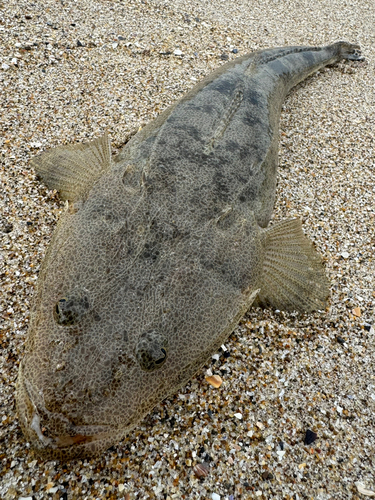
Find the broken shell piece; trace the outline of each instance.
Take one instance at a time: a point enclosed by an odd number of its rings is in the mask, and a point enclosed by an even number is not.
[[[196,464],[193,469],[193,470],[195,474],[198,478],[205,477],[207,477],[209,473],[209,464],[205,462],[202,463],[198,464]]]
[[[222,385],[223,381],[219,375],[213,375],[211,376],[206,376],[206,378],[207,382],[215,388],[219,388]]]
[[[355,485],[357,488],[358,492],[366,496],[375,497],[375,492],[371,490],[366,489],[363,484],[364,483],[358,482],[356,482]]]
[[[361,317],[361,311],[360,307],[357,307],[352,310],[352,314],[357,317]]]

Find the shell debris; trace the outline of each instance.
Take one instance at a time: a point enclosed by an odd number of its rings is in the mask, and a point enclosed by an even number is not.
[[[215,388],[219,388],[222,384],[223,382],[222,378],[218,375],[214,375],[210,376],[206,376],[206,380],[209,384]]]
[[[210,469],[209,468],[209,464],[205,463],[199,463],[201,464],[196,464],[193,469],[194,473],[198,478],[207,477],[209,474]]]
[[[375,491],[370,490],[365,487],[363,483],[359,482],[356,482],[355,484],[357,488],[358,492],[366,496],[370,497],[374,497],[375,495]]]

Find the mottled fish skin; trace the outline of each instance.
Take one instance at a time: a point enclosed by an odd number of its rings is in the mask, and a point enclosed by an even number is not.
[[[86,162],[96,164],[91,173],[86,166],[81,177],[68,164],[64,174],[57,159],[55,168],[46,167],[48,156],[34,159],[33,164],[48,186],[58,189],[69,202],[59,222],[41,269],[31,317],[30,330],[25,355],[20,367],[16,397],[20,422],[25,435],[40,456],[50,459],[67,459],[100,453],[123,437],[159,402],[185,384],[227,338],[258,295],[258,303],[277,305],[304,310],[324,307],[328,287],[319,258],[295,221],[286,221],[275,230],[267,228],[274,206],[278,145],[278,123],[284,97],[292,87],[320,68],[343,59],[359,59],[358,48],[343,41],[326,47],[289,47],[265,50],[241,57],[221,67],[131,139],[121,153],[106,165],[110,154],[104,139],[86,147],[92,156]],[[86,158],[86,149],[78,146],[59,150],[62,166],[66,158]],[[277,248],[281,240],[285,249],[280,253]],[[290,263],[283,269],[282,260]]]

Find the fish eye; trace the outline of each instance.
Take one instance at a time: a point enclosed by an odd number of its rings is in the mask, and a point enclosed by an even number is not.
[[[150,372],[161,367],[165,362],[167,358],[168,344],[166,337],[154,331],[143,333],[139,340],[136,349],[136,356],[139,364],[142,370]]]
[[[63,326],[70,326],[75,324],[82,318],[89,308],[89,302],[88,297],[80,293],[76,293],[71,296],[61,298],[55,305],[53,313],[55,321],[59,324]]]
[[[161,356],[157,361],[156,359],[155,364],[159,365],[163,363],[164,363],[165,360],[167,355],[166,352],[167,351],[163,348],[160,349],[160,350],[162,354],[162,358]]]

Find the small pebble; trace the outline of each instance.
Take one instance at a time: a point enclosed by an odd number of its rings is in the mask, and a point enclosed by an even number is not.
[[[313,442],[317,440],[317,434],[313,431],[309,429],[306,431],[304,442],[305,445],[309,445],[313,443]]]
[[[273,474],[268,471],[264,471],[262,474],[262,479],[265,480],[272,480],[274,478]]]

